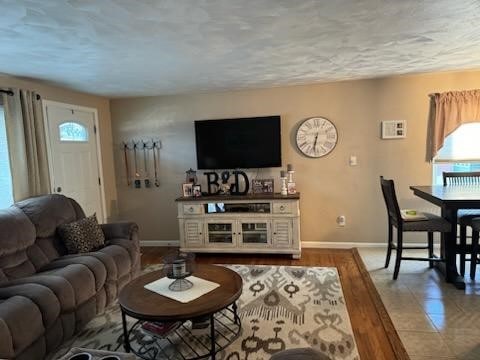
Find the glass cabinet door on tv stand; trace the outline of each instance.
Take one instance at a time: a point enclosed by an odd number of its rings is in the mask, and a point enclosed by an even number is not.
[[[263,246],[271,243],[270,228],[270,221],[253,221],[255,220],[247,221],[239,221],[239,226],[241,230],[239,234],[241,243],[245,245],[252,246],[258,245]]]
[[[206,224],[206,240],[207,244],[211,244],[217,246],[231,246],[235,245],[235,221],[223,220],[209,220]]]

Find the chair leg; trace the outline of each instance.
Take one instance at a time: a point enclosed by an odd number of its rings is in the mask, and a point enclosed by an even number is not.
[[[471,254],[470,273],[470,277],[473,281],[475,278],[476,268],[477,262],[477,258],[479,250],[479,232],[472,230],[472,249]]]
[[[397,246],[396,255],[395,266],[394,270],[393,279],[396,280],[398,276],[402,256],[403,244],[403,232],[397,229]]]
[[[466,226],[462,225],[460,225],[460,244],[459,248],[460,252],[460,272],[461,276],[464,276],[465,274],[466,251]]]
[[[392,247],[393,235],[393,227],[390,223],[389,225],[388,232],[388,243],[386,259],[384,268],[388,268],[391,256]]]
[[[433,248],[434,235],[433,232],[428,232],[428,256],[429,258],[433,258],[434,253]],[[433,261],[429,261],[429,268],[433,268],[434,264],[434,262]]]

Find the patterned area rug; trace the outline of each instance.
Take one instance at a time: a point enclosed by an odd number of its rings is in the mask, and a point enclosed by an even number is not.
[[[234,360],[256,360],[269,359],[274,353],[284,349],[304,347],[311,347],[327,355],[332,359],[360,360],[345,302],[337,269],[332,267],[315,267],[226,265],[240,274],[243,280],[243,292],[238,302],[240,316],[242,323],[242,330],[239,337],[229,346],[217,355],[217,359]],[[77,337],[63,346],[53,358],[63,355],[71,346],[118,351],[122,351],[122,327],[119,307],[115,303],[102,314],[93,319]],[[140,343],[148,341],[148,335],[138,331],[133,338]],[[150,266],[145,271],[155,271],[159,266]]]

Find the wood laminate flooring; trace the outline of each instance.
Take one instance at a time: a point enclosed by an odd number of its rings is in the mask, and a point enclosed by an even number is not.
[[[197,254],[196,261],[200,263],[213,264],[285,265],[298,266],[317,266],[336,267],[339,272],[345,298],[360,356],[362,360],[378,360],[409,359],[407,354],[369,275],[356,249],[303,249],[301,259],[294,260],[287,256],[251,254],[247,255],[233,254]],[[174,248],[147,247],[142,249],[142,262],[144,266],[161,263],[162,257],[170,251],[177,250]]]

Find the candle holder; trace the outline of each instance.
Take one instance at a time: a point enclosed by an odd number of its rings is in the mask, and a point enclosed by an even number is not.
[[[289,194],[296,194],[296,184],[293,176],[295,172],[293,169],[293,165],[289,164],[287,166],[288,177],[287,192]]]
[[[288,172],[288,181],[289,183],[294,182],[293,175],[296,172],[292,170],[291,170],[289,171]]]
[[[170,291],[184,291],[189,289],[194,285],[191,281],[186,278],[191,276],[194,271],[195,267],[195,255],[191,253],[176,252],[176,253],[165,256],[163,260],[164,264],[163,270],[165,275],[170,279],[174,280],[169,286]]]
[[[281,183],[281,195],[285,195],[284,196],[288,195],[287,181],[287,177],[280,177]]]

